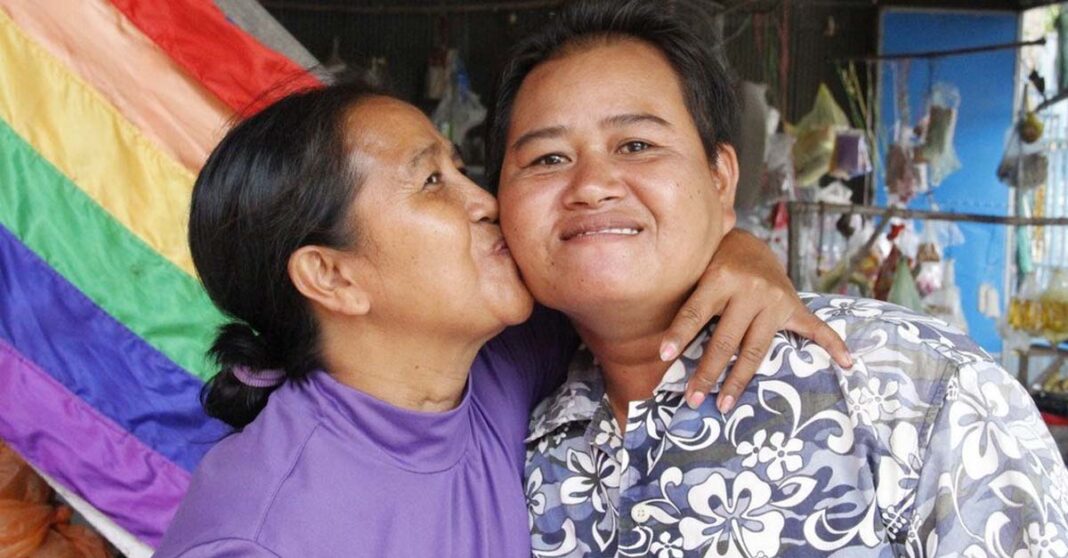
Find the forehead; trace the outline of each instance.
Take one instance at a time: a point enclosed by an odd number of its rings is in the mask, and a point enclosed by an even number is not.
[[[442,143],[446,142],[428,118],[417,108],[407,103],[387,97],[375,97],[359,102],[348,114],[346,120],[346,138],[349,149],[359,155],[370,156],[374,158],[393,161],[411,156],[412,151],[436,142]]]
[[[692,120],[686,107],[679,78],[665,55],[653,45],[636,39],[612,39],[566,50],[562,55],[548,60],[534,68],[523,81],[513,106],[510,133],[519,127],[542,124],[561,118],[562,113],[605,116],[609,113],[634,112],[666,113],[671,116]]]

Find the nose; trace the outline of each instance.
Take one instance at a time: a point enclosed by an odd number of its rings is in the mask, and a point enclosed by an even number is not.
[[[496,198],[491,194],[473,182],[465,178],[463,188],[465,192],[465,206],[471,222],[474,223],[496,223],[498,219],[498,204]]]
[[[626,193],[626,187],[617,169],[605,158],[592,155],[588,155],[577,162],[564,198],[565,205],[570,208],[598,208],[606,203],[623,198]]]

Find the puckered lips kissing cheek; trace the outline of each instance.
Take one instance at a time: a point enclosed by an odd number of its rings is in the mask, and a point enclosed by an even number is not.
[[[503,237],[502,237],[492,244],[491,254],[497,256],[502,256],[510,258],[511,254],[507,244]]]

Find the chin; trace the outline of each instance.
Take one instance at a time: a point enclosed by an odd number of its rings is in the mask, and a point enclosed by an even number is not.
[[[533,310],[534,300],[529,291],[517,280],[514,285],[501,286],[493,293],[493,299],[486,302],[486,306],[494,309],[494,314],[505,326],[518,325],[528,320]]]
[[[534,302],[532,297],[527,295],[524,300],[515,306],[503,319],[504,323],[508,326],[518,325],[527,321],[530,317],[534,307]]]
[[[650,285],[646,282],[636,282],[632,276],[625,280],[621,278],[600,276],[567,279],[562,276],[554,280],[552,284],[535,292],[538,302],[568,314],[581,314],[607,307],[646,301],[655,295],[655,285]]]

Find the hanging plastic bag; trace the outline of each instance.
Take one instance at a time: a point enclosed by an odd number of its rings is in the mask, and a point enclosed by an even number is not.
[[[821,84],[812,110],[799,121],[792,131],[797,140],[793,148],[793,155],[797,184],[803,187],[815,184],[819,178],[830,171],[837,131],[849,128],[848,118],[835,101],[830,91],[825,84]]]
[[[455,48],[448,51],[446,64],[450,80],[441,100],[433,112],[432,121],[445,137],[457,145],[461,144],[468,131],[479,124],[486,118],[487,109],[481,104],[479,96],[471,90],[469,77]]]
[[[960,94],[958,88],[949,83],[938,83],[933,86],[928,103],[928,110],[924,125],[923,144],[919,151],[920,158],[928,163],[929,180],[931,184],[937,186],[950,174],[960,168],[960,163],[953,145],[960,101]]]
[[[915,159],[912,148],[896,142],[889,147],[887,156],[886,179],[889,192],[897,198],[901,203],[905,203],[916,195],[928,191],[927,174],[927,168],[926,163]]]
[[[792,150],[796,140],[790,135],[778,133],[770,136],[765,153],[764,172],[762,178],[760,198],[764,203],[776,203],[783,200],[795,200],[795,182]]]
[[[916,285],[920,295],[926,297],[943,287],[944,268],[942,254],[942,245],[939,239],[937,224],[928,220],[924,225],[917,250],[916,259],[918,270],[916,277]]]
[[[926,312],[942,320],[966,333],[968,330],[967,323],[964,316],[959,288],[955,285],[955,262],[951,260],[946,260],[943,265],[942,287],[927,295],[923,300],[923,307]]]
[[[1040,141],[1029,144],[1022,142],[1017,130],[1017,126],[1014,126],[1008,131],[1004,153],[997,169],[997,176],[1000,181],[1010,187],[1015,187],[1024,190],[1030,190],[1046,183],[1048,176],[1049,160],[1047,154],[1046,142]]]
[[[924,312],[924,307],[921,298],[916,286],[907,258],[902,257],[897,260],[897,267],[893,277],[893,282],[887,297],[887,301],[913,310],[917,312]]]
[[[1053,346],[1068,340],[1068,267],[1054,270],[1047,289],[1040,295],[1041,311],[1042,334]]]

